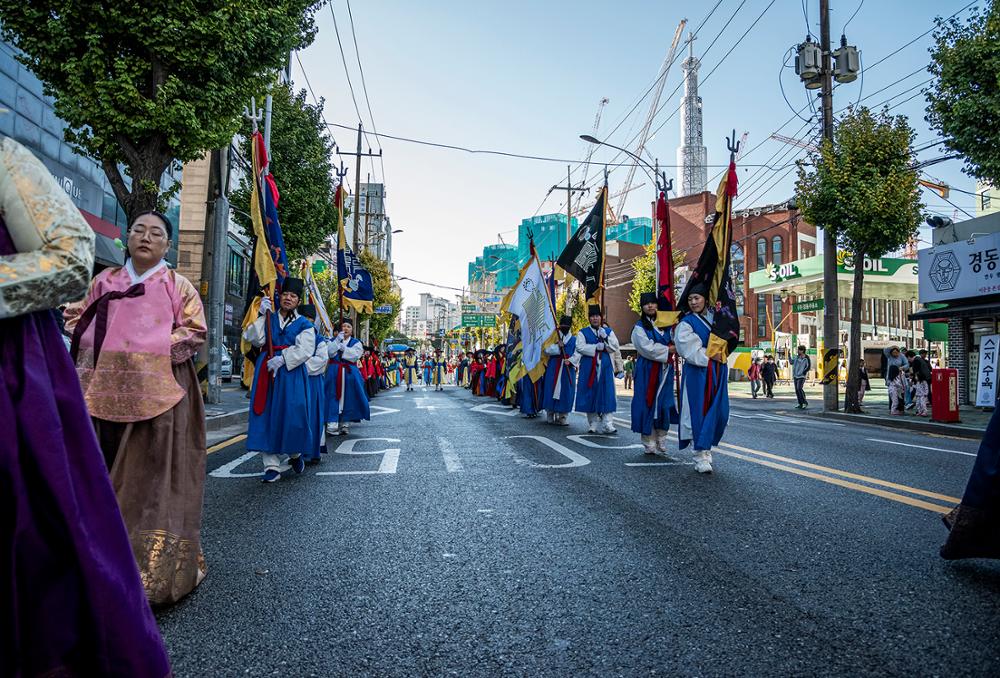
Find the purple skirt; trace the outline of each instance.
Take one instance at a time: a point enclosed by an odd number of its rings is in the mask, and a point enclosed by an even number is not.
[[[78,377],[50,310],[0,320],[0,417],[4,430],[0,440],[0,630],[0,676],[134,676],[161,678],[170,674],[168,658],[142,587],[135,560],[84,401]],[[0,253],[13,251],[5,226],[0,221]]]

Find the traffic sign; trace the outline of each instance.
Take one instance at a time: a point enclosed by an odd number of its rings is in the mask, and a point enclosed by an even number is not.
[[[476,304],[462,304],[462,311],[465,313],[475,313],[478,309]]]
[[[374,314],[391,314],[393,310],[393,305],[382,305],[374,308]]]
[[[793,303],[793,312],[797,313],[817,311],[824,309],[824,300],[822,298],[811,300]]]
[[[496,319],[495,315],[490,314],[472,313],[463,313],[461,327],[495,327],[495,323]]]

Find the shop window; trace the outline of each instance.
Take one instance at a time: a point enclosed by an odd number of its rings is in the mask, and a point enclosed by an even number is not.
[[[776,266],[780,266],[783,262],[782,250],[783,242],[781,236],[774,236],[772,240],[772,263]]]
[[[783,318],[782,307],[782,301],[780,295],[772,295],[772,318],[773,326],[779,330],[787,332],[788,328],[783,326],[781,322]]]
[[[756,270],[760,270],[764,269],[766,265],[767,243],[766,238],[759,238],[756,243],[757,249],[757,253]]]
[[[229,258],[227,276],[227,291],[231,294],[237,296],[243,296],[243,292],[246,284],[246,275],[247,271],[246,260],[236,251],[232,249],[228,249]]]
[[[766,295],[760,294],[757,297],[757,338],[765,338],[767,335],[767,306]]]

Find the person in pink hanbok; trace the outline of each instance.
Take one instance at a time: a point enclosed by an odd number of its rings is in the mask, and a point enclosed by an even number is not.
[[[137,216],[128,230],[126,266],[104,270],[94,278],[85,300],[65,310],[66,330],[72,332],[71,352],[141,574],[147,596],[153,605],[174,603],[195,588],[205,576],[206,568],[200,545],[200,534],[206,450],[204,405],[193,359],[206,339],[207,331],[202,301],[191,282],[168,267],[165,258],[174,231],[169,219],[156,211]]]

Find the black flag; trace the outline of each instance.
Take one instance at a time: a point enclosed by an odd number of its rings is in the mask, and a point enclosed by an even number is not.
[[[601,289],[603,285],[604,253],[606,222],[607,185],[602,188],[597,201],[587,217],[572,237],[559,257],[557,264],[564,270],[582,283],[585,289],[588,303],[600,304],[601,300]]]

